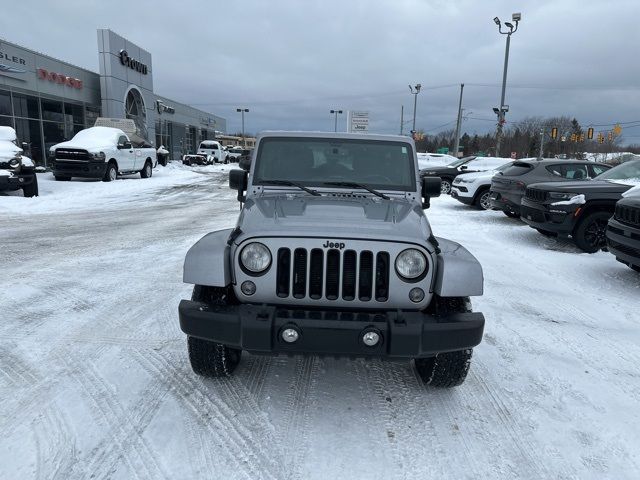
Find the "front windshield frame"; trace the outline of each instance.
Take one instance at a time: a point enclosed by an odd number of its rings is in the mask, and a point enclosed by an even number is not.
[[[463,165],[473,160],[478,157],[473,158],[466,157],[455,160],[446,166],[448,167],[455,168]]]
[[[252,169],[251,184],[255,186],[274,187],[268,183],[274,180],[285,180],[294,181],[306,187],[331,190],[347,188],[354,189],[349,187],[330,186],[326,183],[332,181],[364,184],[373,189],[383,191],[415,192],[417,188],[417,179],[415,153],[414,147],[410,143],[400,140],[387,140],[351,138],[311,137],[265,137],[259,142],[258,149],[254,156],[255,160]],[[375,148],[380,146],[403,147],[407,149],[399,155],[406,156],[407,160],[406,169],[403,173],[408,182],[404,184],[384,183],[369,180],[364,176],[346,176],[332,175],[322,178],[307,179],[303,178],[269,178],[260,176],[261,166],[263,160],[264,148],[271,142],[281,142],[283,147],[288,143],[292,145],[308,143],[313,144],[326,143],[328,148],[343,148],[348,149],[350,145],[372,146]],[[313,161],[316,169],[316,160],[315,155]],[[318,165],[321,167],[329,162]],[[355,150],[348,153],[354,154]]]
[[[625,162],[602,173],[595,177],[599,180],[633,180],[637,179],[640,180],[640,160],[633,160],[631,161]],[[620,172],[623,172],[630,168],[635,168],[638,173],[634,176],[630,176],[623,174],[625,176],[621,176]]]

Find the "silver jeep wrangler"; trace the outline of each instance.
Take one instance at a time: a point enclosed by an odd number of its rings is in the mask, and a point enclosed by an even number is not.
[[[180,327],[188,336],[188,349],[191,366],[197,374],[216,377],[230,375],[240,361],[242,349],[253,354],[304,354],[415,360],[416,369],[426,383],[446,388],[463,383],[469,368],[473,347],[480,343],[484,326],[484,315],[472,312],[469,297],[483,294],[483,273],[479,262],[456,242],[434,237],[423,210],[429,207],[430,198],[440,195],[440,178],[419,176],[414,141],[400,136],[287,132],[266,132],[259,136],[252,158],[230,173],[230,185],[243,205],[236,228],[208,233],[187,252],[184,268],[184,282],[195,285],[192,299],[179,302]]]

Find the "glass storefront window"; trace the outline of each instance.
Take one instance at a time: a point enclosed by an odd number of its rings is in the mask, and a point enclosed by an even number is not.
[[[70,117],[71,123],[78,124],[84,124],[84,120],[83,109],[82,105],[73,104],[69,103],[65,103],[64,108],[65,116],[65,120]]]
[[[13,115],[11,105],[11,97],[9,93],[5,91],[0,91],[0,115],[5,115],[9,116]]]
[[[6,126],[13,127],[12,117],[4,116],[0,116],[0,126]]]
[[[44,156],[42,150],[40,131],[40,122],[37,120],[29,120],[21,118],[16,118],[16,132],[19,143],[25,142],[29,144],[26,154],[32,158],[36,163],[41,165],[44,164]]]
[[[38,98],[31,96],[15,93],[13,93],[13,98],[14,112],[16,117],[22,117],[29,118],[38,119],[40,118],[38,102]]]
[[[65,140],[64,123],[46,122],[42,122],[44,135],[45,151],[48,152],[51,146],[55,144],[59,143]]]
[[[85,114],[86,118],[85,123],[86,127],[93,127],[97,118],[100,117],[100,113],[101,111],[100,107],[88,106],[87,105]]]
[[[43,99],[41,100],[42,110],[42,116],[43,120],[47,120],[59,122],[63,122],[64,120],[63,112],[62,107],[62,103],[57,101]]]

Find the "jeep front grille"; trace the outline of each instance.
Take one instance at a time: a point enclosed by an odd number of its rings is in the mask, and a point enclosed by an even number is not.
[[[387,302],[389,295],[390,255],[386,252],[359,251],[349,249],[342,252],[337,249],[324,250],[319,248],[308,250],[304,248],[291,249],[287,248],[280,248],[277,253],[276,294],[282,298],[293,297],[297,299],[303,298],[337,300],[341,296],[343,300],[350,301],[357,298],[361,301],[371,301],[373,297],[378,302]]]
[[[548,192],[545,191],[532,188],[527,188],[526,191],[525,195],[527,199],[532,200],[536,202],[544,202],[548,197]]]
[[[64,160],[87,161],[91,159],[91,157],[86,150],[80,149],[64,149],[60,148],[55,150],[55,158]]]
[[[616,205],[614,218],[619,221],[626,224],[633,226],[640,226],[640,208],[637,208],[625,205]]]

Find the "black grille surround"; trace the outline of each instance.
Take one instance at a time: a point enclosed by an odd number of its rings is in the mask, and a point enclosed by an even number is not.
[[[91,155],[89,154],[87,150],[80,149],[64,148],[60,148],[55,150],[55,160],[67,160],[84,161],[88,161],[92,159]]]
[[[525,193],[525,197],[530,200],[541,203],[545,201],[549,198],[549,194],[546,191],[533,188],[527,188]]]
[[[615,210],[614,218],[618,221],[625,224],[636,227],[640,227],[640,208],[624,205],[617,204]]]

